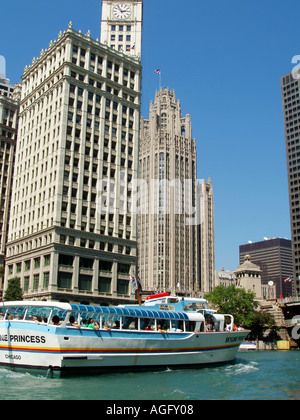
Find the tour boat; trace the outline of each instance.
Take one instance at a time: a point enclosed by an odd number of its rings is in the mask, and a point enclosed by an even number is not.
[[[240,346],[239,351],[252,351],[257,350],[257,341],[243,341]]]
[[[47,371],[48,375],[60,377],[75,373],[92,374],[109,370],[122,370],[153,369],[179,367],[188,367],[233,361],[240,345],[250,331],[232,332],[224,331],[225,316],[218,315],[218,330],[211,332],[205,332],[205,318],[202,313],[159,310],[145,307],[100,307],[56,302],[34,301],[19,301],[17,302],[1,302],[0,307],[0,365],[17,369],[21,368]]]

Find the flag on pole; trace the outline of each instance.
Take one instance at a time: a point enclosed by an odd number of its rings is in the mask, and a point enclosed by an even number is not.
[[[161,74],[161,70],[160,69],[156,69],[155,71],[154,69],[154,73],[161,75],[159,74]]]
[[[292,277],[288,277],[288,278],[284,280],[285,283],[292,282]]]
[[[132,293],[135,293],[138,289],[138,284],[136,278],[133,276],[131,276],[131,283],[132,289]]]

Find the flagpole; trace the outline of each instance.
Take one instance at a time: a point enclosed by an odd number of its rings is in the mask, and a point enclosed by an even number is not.
[[[142,306],[141,298],[140,293],[139,287],[137,290],[137,294],[139,305],[140,306]]]
[[[153,71],[155,72],[155,73],[159,75],[159,92],[161,89],[161,70],[159,69]]]

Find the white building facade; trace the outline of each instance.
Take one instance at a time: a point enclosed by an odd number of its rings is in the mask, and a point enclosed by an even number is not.
[[[6,246],[10,213],[10,207],[12,184],[12,180],[14,165],[17,137],[20,91],[20,85],[11,86],[8,79],[0,79],[0,204],[0,265],[3,265],[6,251]],[[0,285],[0,290],[2,290],[2,285]]]
[[[137,249],[136,216],[126,212],[131,200],[130,182],[137,177],[140,118],[141,67],[140,58],[115,50],[92,39],[89,33],[85,35],[76,31],[70,26],[26,69],[23,75],[22,92],[11,211],[11,219],[6,260],[6,288],[9,278],[20,277],[25,298],[67,301],[100,304],[106,302],[115,303],[132,299],[130,284],[130,275],[136,273]],[[116,19],[116,24],[120,25],[120,19]]]

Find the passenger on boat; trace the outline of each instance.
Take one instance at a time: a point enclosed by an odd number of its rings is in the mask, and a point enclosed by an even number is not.
[[[36,316],[38,317],[34,317],[34,321],[39,324],[44,322],[43,318],[40,316]]]
[[[228,321],[226,325],[226,331],[232,331],[233,329],[230,321]]]
[[[53,324],[57,326],[59,325],[59,317],[56,315],[54,315],[52,319]]]
[[[88,322],[85,326],[86,328],[97,329],[97,330],[99,329],[99,325],[96,323],[94,321],[91,317],[88,321]]]
[[[176,327],[176,324],[172,324],[172,327],[170,331],[173,332],[182,332],[182,330]]]
[[[243,325],[241,323],[241,326],[238,322],[236,325],[236,330],[239,331],[244,331]]]
[[[155,322],[150,323],[152,324],[148,324],[146,330],[153,331],[155,330]]]
[[[211,317],[210,317],[206,319],[205,324],[206,328],[206,332],[212,332],[213,330],[213,322]]]
[[[162,327],[160,324],[157,326],[157,331],[162,333],[165,334],[166,332]]]
[[[71,315],[69,319],[69,324],[68,322],[67,326],[77,327],[75,328],[80,328],[80,324],[79,326],[78,324],[75,320],[74,316]]]
[[[145,326],[145,330],[148,331],[152,331],[152,329],[150,325],[149,324]]]

